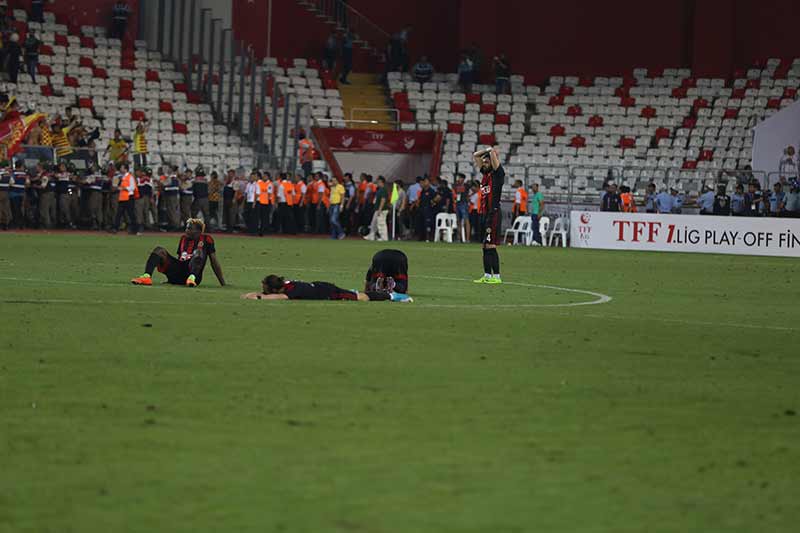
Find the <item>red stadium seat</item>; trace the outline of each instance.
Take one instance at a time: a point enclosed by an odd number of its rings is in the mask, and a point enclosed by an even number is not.
[[[88,68],[94,68],[94,63],[92,58],[87,56],[81,56],[79,59],[79,67]]]
[[[134,110],[136,109],[132,110],[131,111],[131,120],[136,121],[144,121],[146,117],[144,112],[140,110]]]
[[[692,170],[697,168],[697,162],[693,160],[685,160],[682,166],[683,169]]]
[[[784,90],[783,94],[783,98],[793,99],[796,98],[797,94],[797,89],[792,87],[786,87]]]
[[[126,79],[120,79],[119,84],[119,88],[122,89],[127,89],[132,90],[134,89],[134,85],[132,80]]]
[[[181,82],[182,83],[174,83],[174,90],[175,92],[179,92],[186,93],[187,91],[187,87],[185,83]]]
[[[596,114],[589,118],[587,125],[594,128],[603,127],[604,123],[604,118]]]
[[[697,86],[697,82],[696,78],[692,77],[687,77],[682,80],[681,87],[685,89],[694,88],[698,87]]]
[[[562,96],[572,96],[574,93],[574,88],[570,86],[564,85],[562,85],[559,90],[559,95]]]
[[[550,136],[555,137],[560,137],[565,135],[566,131],[564,127],[560,124],[555,124],[557,125],[552,126],[550,130]]]
[[[682,125],[682,127],[688,129],[694,129],[696,126],[697,121],[695,118],[691,117],[687,117],[683,120]]]
[[[466,103],[469,103],[480,104],[481,100],[481,98],[480,94],[472,93],[470,93],[466,95]]]
[[[174,111],[171,102],[165,101],[163,101],[163,100],[159,102],[159,111],[164,112],[171,113]]]
[[[49,45],[43,44],[41,44],[39,50],[40,56],[42,55],[49,56],[53,56],[54,52],[53,48]]]
[[[135,70],[136,68],[135,62],[133,59],[129,59],[123,58],[120,64],[120,68],[126,70]]]
[[[713,150],[709,149],[705,149],[701,151],[699,156],[698,161],[712,161],[714,156],[714,154]]]
[[[330,78],[326,78],[323,82],[323,87],[327,90],[335,90],[339,87],[335,79]]]
[[[150,69],[147,69],[145,74],[145,78],[147,82],[158,82],[160,81],[160,77],[158,71]]]
[[[770,98],[767,103],[767,109],[779,109],[781,104],[781,99],[779,98]]]
[[[629,87],[621,86],[623,87],[617,87],[614,92],[614,96],[621,98],[629,97],[630,91]]]
[[[628,149],[635,148],[635,139],[630,137],[623,137],[625,136],[621,137],[619,143],[619,147],[623,149]]]
[[[414,114],[411,111],[405,110],[399,112],[399,119],[401,123],[411,123],[415,122]]]
[[[630,87],[634,87],[638,85],[638,81],[634,76],[630,75],[627,75],[623,77],[623,87],[630,88]]]
[[[44,76],[52,76],[53,74],[52,68],[48,65],[46,65],[39,63],[37,66],[37,74]]]
[[[761,88],[760,87],[760,80],[758,79],[748,79],[746,83],[746,88],[757,89]]]
[[[642,109],[640,115],[642,118],[651,119],[655,117],[657,113],[655,108],[649,105]]]
[[[59,34],[55,34],[54,40],[54,44],[57,46],[69,47],[69,43],[67,37],[67,36]]]
[[[686,88],[684,87],[677,87],[672,89],[671,94],[672,97],[678,99],[682,99],[687,97],[688,92]]]
[[[96,43],[93,37],[85,36],[84,36],[80,38],[80,46],[84,48],[89,48],[93,49],[96,48]]]
[[[80,108],[84,108],[91,109],[93,108],[93,102],[91,98],[85,97],[81,97],[78,102]]]
[[[695,99],[693,103],[693,108],[695,112],[699,110],[699,109],[708,108],[709,106],[709,101],[704,98],[700,97],[700,98]]]
[[[664,138],[669,138],[670,136],[670,130],[667,128],[662,126],[656,129],[655,136],[656,140],[659,141]]]
[[[724,115],[724,119],[734,119],[738,118],[739,110],[736,108],[727,108],[725,111]]]
[[[731,98],[736,99],[741,99],[745,98],[746,94],[746,89],[744,88],[736,88],[732,91]]]
[[[636,104],[636,100],[634,97],[626,96],[627,97],[622,97],[620,100],[620,106],[623,107],[629,108],[630,107],[634,107]]]
[[[174,122],[173,125],[173,133],[182,134],[188,134],[188,129],[185,123]]]
[[[492,134],[481,134],[479,137],[479,143],[485,145],[494,145],[495,143],[495,136]]]
[[[447,130],[448,133],[457,133],[459,134],[463,132],[463,124],[459,123],[448,123]]]
[[[64,76],[64,86],[77,88],[79,85],[77,78],[69,76]]]
[[[581,76],[579,79],[579,86],[582,87],[592,87],[594,84],[594,80],[592,77],[588,76]]]
[[[131,101],[133,100],[132,90],[127,88],[120,88],[118,92],[118,97],[120,100]]]
[[[495,104],[491,103],[485,103],[480,105],[480,113],[489,114],[493,114],[496,112],[496,108]]]
[[[51,85],[47,84],[48,85],[44,85],[40,86],[40,89],[42,96],[49,97],[53,96],[54,94],[53,89]]]
[[[564,97],[561,95],[553,95],[555,96],[551,96],[548,102],[549,107],[550,106],[560,106],[564,104]]]
[[[508,114],[497,114],[495,117],[495,123],[498,124],[510,124],[510,115]]]
[[[583,112],[581,106],[579,105],[571,105],[567,110],[567,116],[582,116]]]
[[[108,79],[108,74],[105,68],[93,68],[92,70],[93,76],[94,78],[103,79]]]
[[[578,148],[582,148],[586,146],[586,140],[583,136],[579,135],[575,135],[571,140],[569,146],[571,147]]]
[[[193,92],[191,92],[187,94],[187,102],[193,104],[202,104],[203,102],[203,97],[201,93]]]
[[[465,111],[465,104],[460,102],[451,102],[450,105],[450,112],[459,113],[464,113]]]

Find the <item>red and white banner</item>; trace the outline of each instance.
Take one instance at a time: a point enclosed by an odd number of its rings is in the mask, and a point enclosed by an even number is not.
[[[571,246],[579,248],[687,252],[800,257],[800,219],[702,216],[698,215],[668,215],[637,213],[623,213],[571,211]]]
[[[323,135],[330,149],[334,151],[375,152],[408,153],[432,153],[435,145],[436,132],[428,131],[411,131],[407,132],[397,131],[368,130],[350,129],[321,128],[314,133]]]

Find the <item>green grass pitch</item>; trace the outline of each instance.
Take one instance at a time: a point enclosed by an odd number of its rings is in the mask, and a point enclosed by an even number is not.
[[[167,286],[133,287],[128,280],[142,271],[149,250],[158,243],[174,250],[176,236],[3,234],[0,245],[0,532],[615,532],[795,532],[800,522],[800,349],[798,261],[788,259],[502,247],[503,286],[484,286],[467,281],[482,274],[477,246],[391,243],[409,254],[412,304],[337,302],[259,302],[238,300],[268,272],[359,289],[377,243],[298,239],[217,237],[218,254],[230,286],[219,289],[209,266],[198,290]],[[606,304],[567,306],[599,297],[565,290],[580,289],[612,297]]]

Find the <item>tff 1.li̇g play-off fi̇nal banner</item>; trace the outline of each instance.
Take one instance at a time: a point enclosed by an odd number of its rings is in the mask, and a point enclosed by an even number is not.
[[[704,216],[698,215],[664,215],[656,214],[571,211],[571,246],[581,248],[687,252],[800,257],[800,219]]]

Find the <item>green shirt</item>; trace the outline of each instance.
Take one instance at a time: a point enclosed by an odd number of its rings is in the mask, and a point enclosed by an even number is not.
[[[539,215],[541,210],[544,198],[542,192],[537,192],[531,196],[530,203],[530,212],[535,215]]]
[[[388,195],[385,187],[380,187],[376,192],[374,205],[376,210],[380,208],[381,201],[383,198],[384,202],[383,208],[384,210],[388,209]]]

